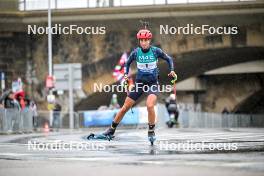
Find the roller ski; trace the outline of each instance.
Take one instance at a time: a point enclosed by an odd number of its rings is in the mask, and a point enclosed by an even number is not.
[[[98,134],[90,133],[92,134],[88,135],[87,139],[90,140],[106,140],[110,141],[113,140],[114,136],[110,136],[102,134]]]
[[[153,131],[148,131],[148,139],[151,144],[151,146],[153,146],[156,139],[155,134],[155,132]]]
[[[148,139],[151,144],[151,146],[153,146],[156,139],[155,134],[155,130],[154,132],[155,128],[155,124],[151,125],[149,123],[148,135]]]
[[[110,141],[113,140],[114,136],[115,137],[114,135],[115,129],[114,129],[110,127],[107,131],[101,134],[96,134],[92,133],[89,135],[87,137],[88,140],[106,140]]]

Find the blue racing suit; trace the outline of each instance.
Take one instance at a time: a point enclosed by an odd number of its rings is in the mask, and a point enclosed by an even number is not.
[[[129,68],[132,62],[135,60],[137,65],[137,72],[136,77],[135,86],[130,92],[128,96],[129,97],[133,99],[135,101],[145,92],[149,94],[153,94],[157,95],[159,91],[158,86],[158,66],[157,68],[158,58],[160,58],[166,60],[169,66],[170,71],[174,71],[174,67],[172,58],[165,53],[159,48],[157,47],[151,46],[150,48],[145,51],[142,48],[138,47],[132,51],[125,65],[125,74],[129,74]]]

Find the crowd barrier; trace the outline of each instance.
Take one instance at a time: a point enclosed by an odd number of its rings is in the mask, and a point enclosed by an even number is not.
[[[33,112],[30,110],[24,109],[26,110],[21,111],[14,109],[0,109],[0,132],[3,133],[19,133],[32,132],[33,130]]]
[[[0,133],[23,133],[32,132],[34,128],[53,128],[57,129],[62,128],[69,128],[69,112],[63,112],[55,113],[47,111],[39,111],[37,116],[33,118],[33,112],[28,109],[21,111],[14,109],[2,109],[0,111]],[[251,115],[245,114],[223,114],[202,112],[184,111],[180,111],[178,119],[179,127],[182,128],[229,128],[252,127],[264,127],[264,114]],[[109,126],[114,118],[119,109],[112,110],[98,110],[75,112],[74,115],[74,129],[92,127]],[[148,122],[147,107],[135,107],[127,112],[120,124],[123,125],[134,125],[147,124]],[[166,123],[169,119],[169,115],[164,104],[156,104],[155,109],[158,119],[157,126],[162,126],[166,127]]]
[[[182,128],[227,128],[260,127],[264,127],[264,114],[251,114],[253,115],[245,114],[232,114],[210,113],[205,112],[185,111],[180,111],[178,119],[179,127]],[[83,118],[81,121],[83,121],[83,127],[106,126],[110,125],[115,116],[118,111],[118,109],[115,110],[89,111],[78,112],[82,114]],[[147,124],[148,122],[147,107],[136,107],[132,109],[134,110],[129,110],[126,114],[123,119],[120,123],[122,125],[132,125]],[[166,123],[169,119],[169,115],[166,108],[164,104],[158,104],[155,107],[156,115],[157,113],[158,121],[157,126],[166,126]]]
[[[185,111],[181,111],[178,119],[179,125],[180,127],[185,128],[230,128],[251,127],[264,127],[264,114],[254,114],[250,115],[246,114],[223,114],[215,113],[199,112]]]
[[[37,120],[37,125],[35,125],[39,128],[43,128],[47,125],[51,128],[59,129],[60,128],[69,128],[69,113],[64,111],[57,112],[49,111],[38,111]],[[81,124],[82,126],[82,122],[78,121],[80,120],[80,117],[78,113],[76,112],[74,112],[74,127],[75,129],[80,127]]]

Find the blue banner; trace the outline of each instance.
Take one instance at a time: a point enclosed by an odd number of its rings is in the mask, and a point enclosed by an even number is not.
[[[105,126],[110,125],[119,109],[115,109],[117,110],[108,110],[96,111],[98,110],[92,111],[88,111],[84,112],[84,125],[85,127],[94,126]],[[121,122],[121,124],[128,125],[138,124],[139,122],[139,113],[138,108],[133,108],[133,111],[129,110],[125,115]]]

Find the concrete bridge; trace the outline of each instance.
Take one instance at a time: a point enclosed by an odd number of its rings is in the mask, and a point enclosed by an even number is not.
[[[123,51],[129,50],[137,45],[135,35],[140,26],[139,20],[145,20],[150,22],[150,27],[154,35],[153,43],[162,47],[164,51],[174,56],[175,60],[176,70],[179,75],[179,81],[195,76],[204,75],[205,72],[225,66],[251,61],[263,60],[264,44],[264,36],[263,32],[264,26],[263,20],[264,14],[264,3],[261,1],[235,2],[192,4],[165,5],[124,7],[96,8],[92,9],[60,9],[54,10],[52,14],[53,20],[53,24],[60,24],[64,26],[74,25],[96,27],[104,26],[106,29],[106,35],[53,35],[53,54],[54,63],[79,62],[83,64],[84,78],[84,91],[90,95],[86,100],[82,100],[78,106],[79,109],[88,109],[95,108],[110,100],[111,94],[93,94],[91,90],[91,86],[94,82],[108,84],[114,84],[111,74],[112,69]],[[5,60],[14,60],[13,63],[19,58],[19,64],[10,64],[8,70],[15,70],[17,75],[24,75],[27,69],[23,70],[17,69],[22,67],[27,68],[27,65],[32,65],[32,74],[28,77],[34,77],[39,81],[28,86],[34,97],[44,97],[40,90],[44,83],[44,78],[47,73],[47,35],[28,35],[27,32],[28,25],[47,26],[47,11],[4,11],[0,13],[0,36],[1,50],[0,54],[1,62]],[[235,101],[228,98],[238,95],[234,94],[225,96],[223,91],[221,98],[225,98],[225,102],[218,102],[214,97],[217,95],[208,95],[205,90],[199,91],[192,90],[191,92],[203,92],[202,95],[192,94],[193,102],[202,102],[208,111],[219,111],[226,103],[231,110],[251,96],[252,91],[257,92],[263,89],[262,81],[264,76],[260,72],[251,79],[254,86],[248,88],[240,82],[238,84],[242,85],[241,92],[242,96]],[[185,34],[160,34],[160,25],[172,27],[183,27],[189,24],[194,26],[209,25],[215,27],[237,27],[239,33],[234,35],[226,34],[216,34],[212,35],[208,34],[201,35]],[[162,84],[167,83],[166,74],[166,65],[160,62]],[[183,101],[190,98],[185,93],[189,91],[183,91],[183,95],[179,94],[178,98]],[[210,104],[220,104],[213,108]],[[24,79],[28,79],[25,75]],[[123,97],[126,95],[119,95]]]

